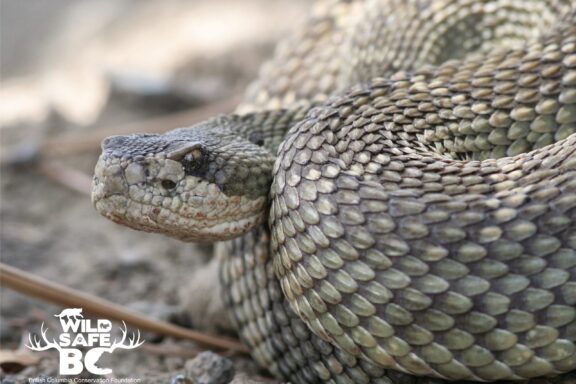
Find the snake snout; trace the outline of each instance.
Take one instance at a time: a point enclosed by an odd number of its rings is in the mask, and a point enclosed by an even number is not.
[[[93,191],[93,200],[95,201],[115,195],[123,195],[128,193],[128,185],[123,170],[120,165],[105,166],[100,159],[95,170],[95,175],[93,183],[94,184]]]

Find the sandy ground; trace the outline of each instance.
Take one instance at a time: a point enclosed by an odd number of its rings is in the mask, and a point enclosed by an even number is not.
[[[4,153],[15,152],[67,134],[84,135],[208,104],[238,94],[257,73],[258,65],[270,55],[276,41],[290,30],[306,9],[304,1],[222,0],[211,2],[194,1],[38,0],[2,0],[0,13],[2,94],[0,98],[1,148]],[[0,253],[2,262],[67,286],[94,294],[157,318],[230,336],[227,319],[219,312],[217,295],[197,276],[211,276],[205,269],[211,258],[212,246],[189,244],[120,227],[101,217],[92,207],[87,194],[72,190],[47,177],[38,166],[52,161],[90,177],[98,154],[98,147],[77,154],[18,165],[3,164],[0,176]],[[115,353],[113,358],[103,359],[114,371],[113,377],[143,378],[145,382],[169,382],[183,370],[187,360],[201,350],[193,343],[144,333],[148,345],[134,350]],[[60,307],[2,288],[0,299],[0,341],[4,352],[20,348],[29,332],[38,332],[41,322],[52,328],[59,326],[53,315],[60,312]],[[37,365],[3,356],[0,361],[2,383],[22,382],[41,375],[57,376],[58,353],[46,351]],[[237,371],[255,375],[265,375],[247,357],[231,356]]]

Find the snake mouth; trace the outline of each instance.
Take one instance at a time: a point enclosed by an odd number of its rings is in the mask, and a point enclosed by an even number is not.
[[[216,186],[203,181],[189,180],[187,185],[197,185],[196,190],[207,191],[201,195],[195,194],[194,190],[171,196],[154,195],[139,185],[128,185],[121,173],[105,174],[100,173],[93,178],[92,202],[97,211],[106,218],[116,223],[136,230],[163,234],[186,242],[208,242],[223,241],[235,238],[260,225],[263,221],[266,201],[265,197],[250,199],[244,196],[227,196]]]
[[[254,202],[255,212],[251,214],[224,216],[217,219],[210,219],[201,213],[193,215],[193,217],[169,210],[170,209],[138,202],[121,195],[108,196],[94,201],[94,206],[99,213],[108,219],[116,223],[136,230],[163,234],[186,242],[211,242],[228,240],[239,236],[260,225],[263,221],[264,215],[260,212],[263,201]]]

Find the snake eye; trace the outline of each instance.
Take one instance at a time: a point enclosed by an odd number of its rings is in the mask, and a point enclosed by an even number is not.
[[[166,179],[161,181],[161,184],[164,189],[169,190],[173,189],[176,187],[176,183],[175,182],[171,180]]]
[[[201,176],[204,174],[208,165],[207,162],[207,153],[204,149],[200,147],[192,150],[184,156],[181,162],[185,170],[186,174],[190,175]]]

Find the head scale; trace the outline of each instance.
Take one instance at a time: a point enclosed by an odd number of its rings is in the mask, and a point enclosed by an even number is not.
[[[232,116],[215,118],[189,128],[181,128],[162,135],[148,134],[109,137],[102,142],[102,153],[96,166],[93,184],[92,202],[101,214],[118,223],[140,230],[160,233],[186,241],[214,241],[234,238],[257,226],[264,220],[268,195],[272,177],[273,156],[260,139],[255,142],[250,135],[242,134],[239,120]]]

